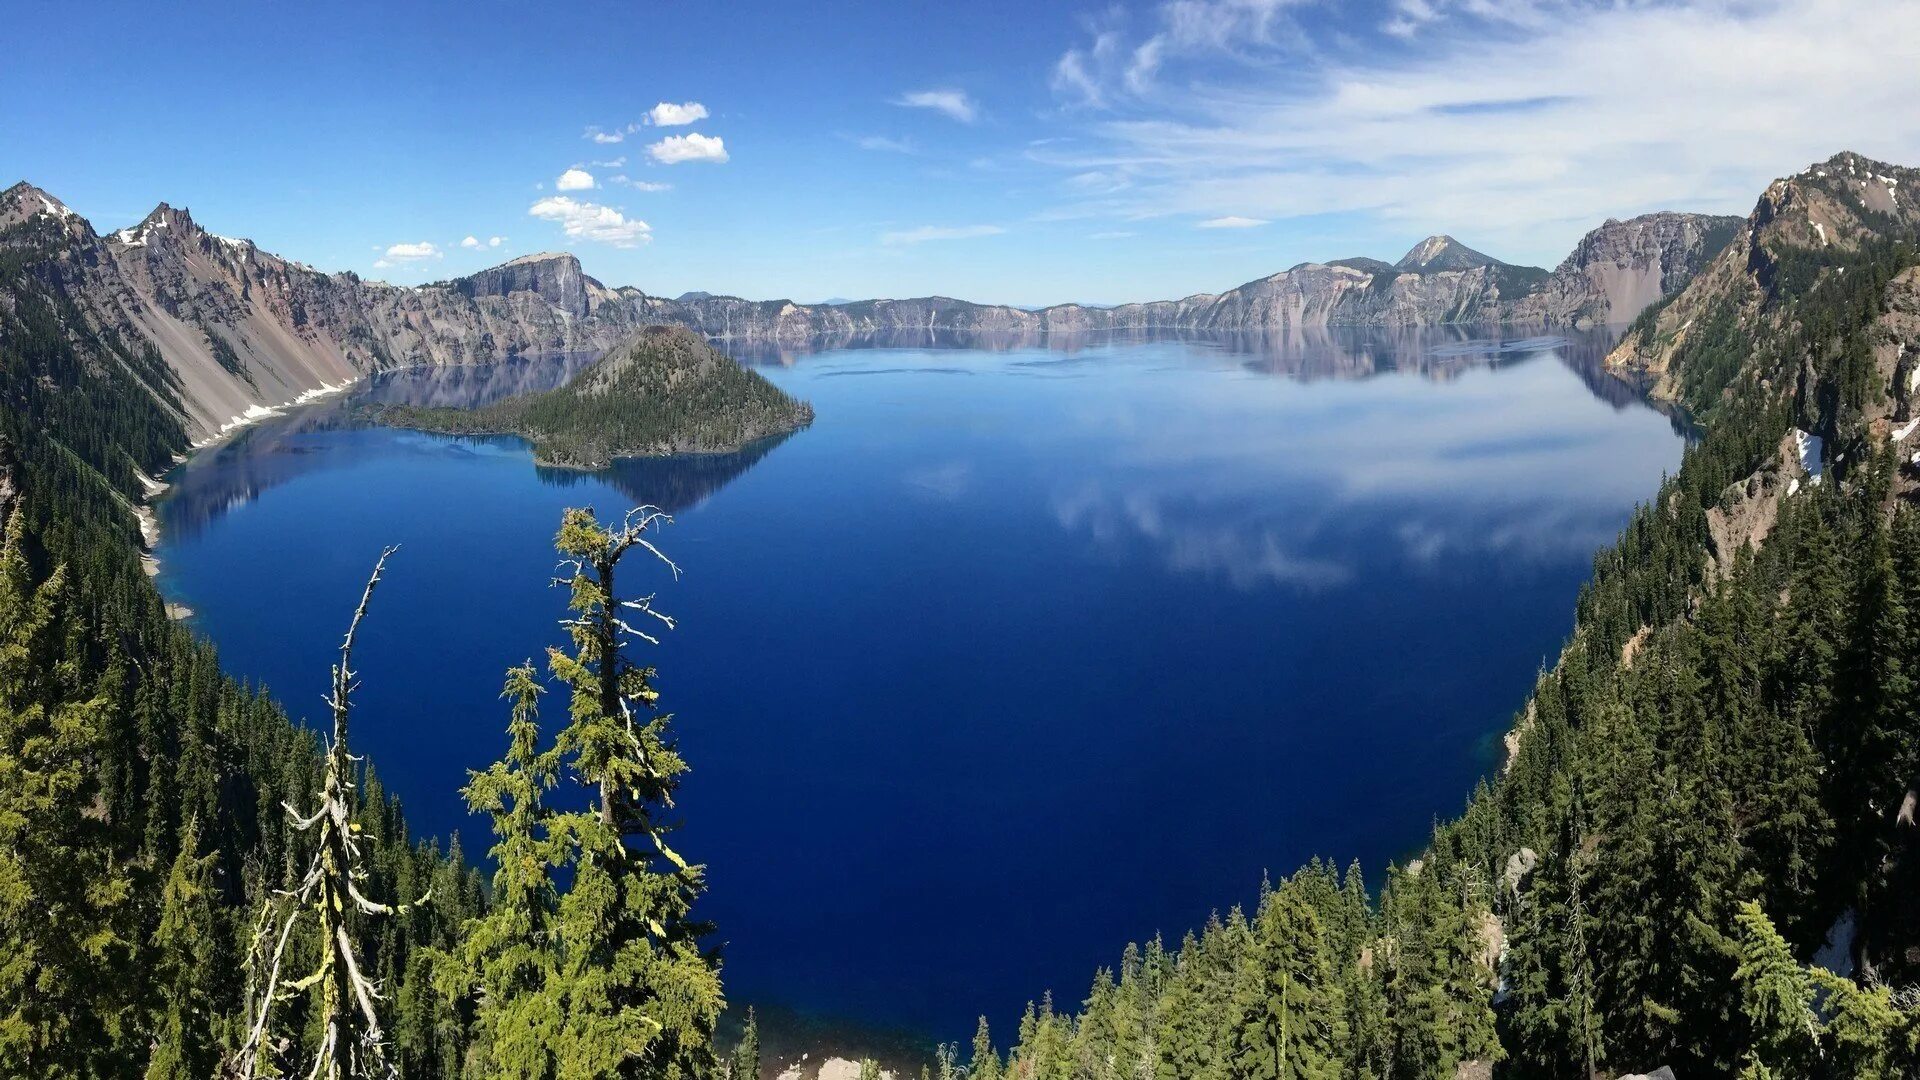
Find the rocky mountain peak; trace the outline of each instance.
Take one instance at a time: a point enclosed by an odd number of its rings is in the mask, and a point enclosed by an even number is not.
[[[44,215],[61,221],[71,228],[87,228],[85,220],[60,200],[44,190],[23,180],[0,193],[0,227],[16,224]]]
[[[600,287],[597,282],[585,275],[577,258],[569,253],[544,252],[520,257],[500,265],[448,283],[449,287],[470,298],[504,297],[514,293],[530,292],[572,316],[584,317],[590,313],[590,293]]]
[[[162,201],[136,225],[118,230],[110,235],[110,239],[125,248],[137,248],[157,246],[171,246],[198,239],[203,232],[186,209],[173,207]]]
[[[1393,267],[1402,272],[1423,273],[1464,270],[1496,265],[1498,261],[1461,243],[1450,236],[1437,235],[1421,240]]]

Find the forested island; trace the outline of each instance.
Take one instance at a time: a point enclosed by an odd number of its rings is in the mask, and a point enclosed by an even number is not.
[[[1846,154],[1770,187],[1745,227],[1691,284],[1642,316],[1615,363],[1699,417],[1706,434],[1595,566],[1570,639],[1514,722],[1511,759],[1413,859],[1374,877],[1319,861],[1267,885],[1251,912],[1232,908],[1182,939],[1128,947],[1074,1005],[1039,997],[1003,1050],[983,1020],[969,1052],[945,1046],[929,1056],[940,1080],[1278,1080],[1282,1077],[1616,1076],[1669,1065],[1680,1076],[1887,1078],[1920,1073],[1920,510],[1915,447],[1920,331],[1920,212],[1890,200],[1920,175]],[[763,1073],[756,1031],[720,1046],[721,972],[699,913],[702,868],[668,843],[681,759],[648,669],[625,649],[665,624],[612,577],[620,557],[645,552],[656,518],[566,515],[556,538],[569,591],[567,646],[503,675],[505,751],[464,790],[494,828],[484,875],[456,845],[413,837],[373,766],[349,754],[350,651],[336,657],[333,730],[325,740],[220,668],[210,647],[170,620],[143,569],[132,509],[188,442],[176,378],[149,345],[86,317],[48,263],[66,228],[52,212],[0,228],[0,880],[0,1075],[47,1077],[369,1076],[746,1077]],[[661,329],[569,387],[458,430],[525,433],[555,459],[587,464],[629,452],[723,449],[805,420],[805,407],[773,396],[699,340]],[[713,406],[697,423],[621,408],[664,387]],[[584,810],[548,803],[560,782],[587,793]]]
[[[617,458],[682,454],[730,454],[762,439],[792,432],[813,422],[812,407],[787,395],[756,372],[745,369],[691,330],[663,325],[646,327],[557,390],[513,397],[474,409],[387,405],[371,412],[380,421],[394,426],[461,435],[518,435],[532,443],[536,459],[543,465],[583,468],[603,468]]]

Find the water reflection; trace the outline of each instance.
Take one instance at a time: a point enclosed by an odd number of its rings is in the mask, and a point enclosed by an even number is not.
[[[608,483],[623,493],[631,505],[653,505],[674,514],[699,505],[749,469],[793,434],[783,433],[756,442],[732,453],[617,459],[609,468],[592,472],[536,465],[537,476],[547,485],[559,487]]]
[[[395,444],[436,452],[452,442],[469,454],[521,454],[525,444],[514,438],[448,438],[400,432],[365,442],[325,437],[331,433],[370,428],[361,407],[370,403],[472,408],[515,395],[541,392],[559,387],[598,357],[591,353],[560,353],[512,359],[494,364],[402,369],[377,375],[344,397],[324,400],[254,424],[174,471],[160,510],[166,531],[183,539],[197,536],[220,518],[248,504],[272,488],[308,474],[393,452]],[[788,435],[763,440],[734,453],[623,460],[593,476],[614,485],[635,504],[650,502],[674,514],[699,504],[758,462]],[[565,487],[580,483],[587,475],[575,470],[536,467],[537,476],[547,485]]]

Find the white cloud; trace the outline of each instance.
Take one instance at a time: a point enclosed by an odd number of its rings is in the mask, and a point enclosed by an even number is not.
[[[530,216],[560,224],[567,238],[578,240],[582,239],[606,243],[618,247],[634,247],[650,241],[650,226],[642,220],[628,218],[615,208],[562,196],[551,196],[534,203],[529,210]]]
[[[860,137],[854,140],[857,146],[864,150],[905,154],[913,154],[917,152],[915,147],[910,140],[874,135]]]
[[[1206,229],[1237,229],[1259,227],[1270,223],[1266,220],[1234,215],[1229,215],[1203,220],[1197,223],[1196,227]]]
[[[389,246],[384,250],[382,258],[376,261],[374,265],[378,268],[384,268],[442,258],[444,253],[433,243],[428,241],[395,243]]]
[[[555,183],[556,190],[567,191],[589,190],[596,186],[595,180],[591,173],[579,167],[572,167],[562,173]]]
[[[1119,230],[1091,233],[1088,238],[1094,240],[1112,240],[1130,238],[1136,236],[1136,232]]]
[[[972,124],[978,117],[979,111],[977,106],[965,92],[957,89],[946,88],[909,92],[894,100],[894,104],[906,107],[931,109],[962,123]]]
[[[1056,65],[1055,90],[1067,104],[1102,106],[1078,126],[1076,142],[1030,148],[1028,157],[1070,175],[1125,168],[1134,186],[1119,194],[1076,193],[1057,213],[1123,220],[1161,216],[1286,218],[1347,213],[1385,234],[1470,233],[1503,257],[1550,264],[1599,221],[1663,208],[1744,213],[1768,180],[1844,149],[1899,161],[1920,156],[1920,0],[1885,0],[1865,19],[1854,0],[1744,3],[1703,0],[1621,5],[1610,0],[1429,0],[1395,5],[1389,30],[1417,36],[1417,50],[1379,39],[1305,38],[1284,9],[1247,3],[1238,15],[1216,2],[1169,4],[1142,35],[1087,38]],[[1253,18],[1267,11],[1266,38],[1223,38],[1206,29]],[[1174,9],[1205,15],[1176,25]]]
[[[648,153],[657,162],[668,165],[691,162],[724,163],[730,159],[722,139],[697,133],[669,136],[648,147]]]
[[[1006,230],[1000,226],[990,225],[975,225],[955,227],[923,226],[909,230],[883,233],[881,243],[890,246],[909,245],[932,241],[956,240],[991,236],[1003,234]]]
[[[626,163],[627,158],[623,155],[606,160],[590,162],[590,165],[595,168],[604,168],[617,169],[623,167]]]
[[[505,238],[501,236],[490,236],[487,242],[487,246],[491,248],[498,248],[505,242]]]
[[[637,191],[653,193],[667,191],[673,186],[669,183],[633,179],[624,175],[616,175],[610,178],[610,182],[619,185],[630,187]]]
[[[604,131],[596,127],[588,127],[585,131],[583,136],[598,144],[604,145],[621,143],[625,137],[625,131]]]
[[[678,104],[662,102],[655,105],[647,114],[647,122],[659,126],[684,126],[709,117],[709,112],[703,104],[696,102],[689,102]]]
[[[460,246],[465,249],[477,249],[483,246],[481,241],[475,236],[469,235],[460,242]]]

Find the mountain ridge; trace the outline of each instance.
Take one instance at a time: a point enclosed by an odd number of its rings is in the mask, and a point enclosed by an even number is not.
[[[340,388],[370,373],[415,364],[464,364],[538,352],[605,352],[652,323],[684,326],[716,340],[796,342],[836,335],[946,331],[1066,332],[1159,329],[1236,332],[1326,326],[1401,326],[1458,323],[1573,325],[1625,320],[1669,291],[1712,253],[1699,250],[1718,218],[1671,213],[1601,226],[1623,234],[1605,243],[1588,236],[1557,271],[1502,263],[1442,234],[1425,240],[1394,265],[1365,257],[1304,263],[1221,292],[1101,307],[1066,302],[1036,309],[974,303],[945,296],[860,300],[814,305],[687,292],[674,299],[594,279],[571,252],[536,252],[457,278],[409,287],[316,268],[204,229],[187,209],[162,202],[137,224],[104,235],[50,193],[23,181],[0,193],[0,248],[17,250],[43,279],[60,285],[91,324],[153,346],[176,377],[176,407],[199,442],[212,439],[274,409]]]

